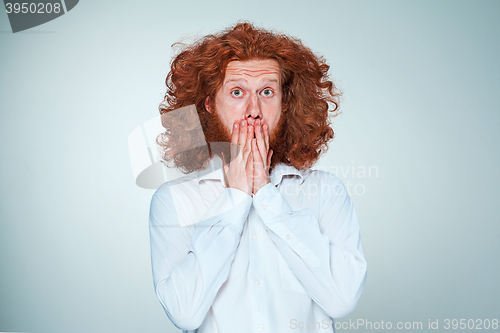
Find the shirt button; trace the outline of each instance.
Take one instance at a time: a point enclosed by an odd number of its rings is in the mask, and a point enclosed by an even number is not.
[[[255,284],[258,285],[260,285],[260,281],[258,278],[256,281],[255,279]]]
[[[287,235],[286,238],[289,239],[292,237],[289,235]]]
[[[262,331],[265,329],[264,325],[261,324],[259,327],[259,330]]]
[[[267,206],[268,205],[263,204],[262,206],[261,204],[261,209],[264,210],[266,210]]]
[[[258,239],[258,235],[257,234],[253,234],[253,239],[256,240]]]

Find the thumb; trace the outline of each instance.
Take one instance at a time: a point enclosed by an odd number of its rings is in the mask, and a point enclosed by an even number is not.
[[[222,151],[222,155],[223,171],[224,181],[226,185],[226,187],[229,187],[229,183],[228,179],[227,174],[229,170],[229,166],[226,162],[225,156],[223,152]]]
[[[267,161],[267,167],[269,168],[271,164],[272,154],[273,156],[273,150],[271,149],[269,149]]]

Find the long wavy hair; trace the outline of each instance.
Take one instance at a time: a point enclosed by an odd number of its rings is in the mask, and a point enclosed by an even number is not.
[[[244,21],[217,34],[208,35],[189,45],[179,43],[175,44],[180,50],[171,63],[171,69],[166,78],[167,90],[164,99],[159,108],[161,114],[189,105],[195,104],[207,143],[221,139],[214,136],[211,126],[222,126],[216,115],[209,113],[205,108],[205,101],[208,96],[213,103],[217,91],[222,85],[228,63],[235,60],[240,61],[259,59],[274,59],[279,63],[282,87],[282,113],[278,130],[279,137],[275,140],[271,168],[281,162],[298,168],[312,166],[327,149],[327,144],[334,136],[334,132],[330,125],[329,114],[337,116],[341,92],[328,77],[329,66],[323,57],[315,54],[298,39],[290,36],[258,28]],[[204,168],[212,155],[211,149],[185,149],[193,146],[185,132],[185,127],[173,125],[157,137],[157,141],[164,161],[174,165],[185,172],[190,172]]]

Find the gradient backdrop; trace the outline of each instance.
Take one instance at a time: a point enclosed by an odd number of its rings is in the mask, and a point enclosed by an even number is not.
[[[423,322],[422,332],[427,331],[429,320],[438,322],[442,332],[445,319],[499,319],[500,231],[497,165],[500,161],[498,133],[500,122],[500,42],[500,1],[246,1],[108,1],[82,0],[71,12],[41,26],[13,35],[5,11],[0,12],[0,153],[0,331],[46,333],[129,332],[178,332],[164,313],[154,293],[150,265],[148,222],[149,202],[154,191],[135,186],[128,155],[127,137],[134,128],[157,115],[172,54],[171,44],[211,33],[242,20],[297,36],[331,63],[331,76],[344,91],[342,114],[333,120],[336,137],[317,166],[337,173],[347,184],[359,216],[368,267],[368,280],[356,311],[338,322],[361,319],[374,322]],[[365,331],[364,327],[339,331]]]

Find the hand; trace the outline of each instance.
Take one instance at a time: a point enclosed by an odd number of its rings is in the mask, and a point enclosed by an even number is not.
[[[254,165],[252,155],[252,140],[254,137],[254,126],[248,124],[247,120],[242,120],[241,123],[235,122],[233,125],[233,129],[231,141],[231,158],[228,166],[224,162],[224,168],[227,186],[231,188],[236,188],[250,195],[252,194],[253,184]]]
[[[273,151],[269,149],[269,130],[267,124],[262,125],[260,119],[257,119],[254,124],[255,126],[255,139],[252,139],[251,148],[252,146],[253,168],[254,169],[253,176],[253,184],[252,193],[255,195],[260,188],[270,183],[269,169],[271,162]]]

